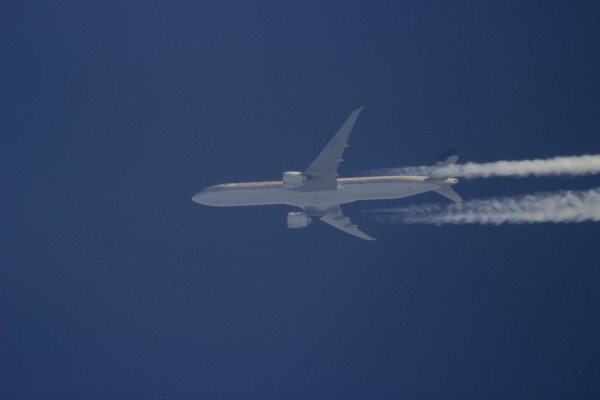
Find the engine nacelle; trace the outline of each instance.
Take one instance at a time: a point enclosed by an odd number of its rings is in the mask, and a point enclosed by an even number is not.
[[[290,212],[287,216],[287,224],[288,228],[303,228],[308,226],[311,222],[311,218],[304,212]]]
[[[306,180],[306,179],[301,172],[293,171],[288,171],[283,173],[283,185],[285,189],[292,188],[302,186]]]

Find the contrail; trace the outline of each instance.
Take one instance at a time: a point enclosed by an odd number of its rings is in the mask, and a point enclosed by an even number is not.
[[[551,223],[574,223],[590,221],[600,221],[600,187],[583,191],[565,191],[540,193],[522,196],[471,200],[460,203],[452,203],[446,206],[442,206],[435,204],[372,210],[367,212],[373,213],[376,221],[388,223],[433,224],[491,224],[496,225],[505,224]]]
[[[539,159],[515,161],[499,161],[487,163],[470,163],[449,165],[435,169],[429,166],[383,169],[368,172],[369,175],[425,175],[459,177],[468,179],[498,177],[556,176],[574,176],[600,174],[600,155],[584,155],[580,156],[567,156],[544,159]]]

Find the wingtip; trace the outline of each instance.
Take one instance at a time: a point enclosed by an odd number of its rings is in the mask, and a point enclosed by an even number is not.
[[[364,106],[361,106],[352,111],[351,115],[358,116],[359,113],[360,115],[360,113],[364,108]]]

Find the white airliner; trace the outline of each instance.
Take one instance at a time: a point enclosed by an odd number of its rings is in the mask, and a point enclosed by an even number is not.
[[[433,173],[429,176],[378,176],[343,178],[338,178],[337,170],[343,153],[347,145],[348,138],[362,107],[353,111],[337,133],[308,168],[303,172],[292,171],[284,172],[282,181],[227,183],[209,187],[194,195],[192,200],[200,204],[215,206],[240,206],[284,204],[302,208],[304,212],[290,212],[287,216],[287,228],[303,228],[308,226],[314,217],[345,232],[365,240],[377,240],[358,229],[341,211],[340,204],[361,200],[396,199],[434,191],[454,201],[461,201],[460,197],[451,186],[459,182],[456,178],[436,177]],[[456,163],[458,156],[450,152],[442,155],[433,168]]]

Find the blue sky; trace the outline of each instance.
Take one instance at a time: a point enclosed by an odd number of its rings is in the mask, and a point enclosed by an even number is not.
[[[305,169],[354,108],[365,105],[354,130],[340,173],[429,163],[448,146],[459,147],[462,161],[484,162],[600,153],[600,47],[600,6],[594,2],[154,2],[4,2],[0,7],[0,176],[3,182],[0,239],[0,397],[7,399],[252,398],[596,398],[600,392],[598,223],[488,226],[385,225],[371,222],[361,211],[376,207],[446,201],[436,194],[388,202],[349,204],[344,211],[378,242],[363,242],[319,222],[304,230],[287,230],[284,220],[291,207],[209,208],[192,203],[191,196],[205,186],[232,181],[278,179],[283,171]],[[456,188],[465,199],[598,187],[598,177],[494,179],[463,182]]]

